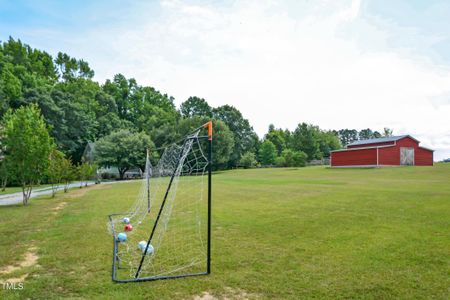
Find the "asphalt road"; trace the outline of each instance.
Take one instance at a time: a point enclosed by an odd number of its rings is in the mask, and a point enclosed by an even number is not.
[[[22,192],[18,192],[9,194],[1,195],[0,196],[0,206],[9,205],[22,204],[23,199],[23,195]],[[53,192],[52,191],[51,187],[45,187],[47,188],[43,188],[33,189],[30,198],[32,198],[44,195],[50,194]],[[73,188],[78,187],[80,186],[80,182],[74,182],[69,185],[69,188]],[[61,185],[58,189],[58,191],[63,190],[65,186]],[[88,181],[87,184],[92,185],[96,183],[93,181]]]

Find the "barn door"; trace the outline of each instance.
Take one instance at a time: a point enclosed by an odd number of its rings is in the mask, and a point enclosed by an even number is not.
[[[400,164],[403,165],[414,165],[414,148],[410,148],[402,147],[400,149]]]

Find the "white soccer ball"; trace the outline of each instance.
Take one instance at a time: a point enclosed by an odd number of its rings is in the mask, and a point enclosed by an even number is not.
[[[138,248],[144,253],[147,246],[147,242],[145,241],[140,241],[138,245]],[[153,254],[154,250],[154,248],[150,243],[147,250],[147,255],[149,255]]]
[[[130,219],[127,217],[125,217],[122,219],[123,223],[128,224],[130,223]]]

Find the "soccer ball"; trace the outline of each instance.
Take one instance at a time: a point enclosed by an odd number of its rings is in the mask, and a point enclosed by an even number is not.
[[[125,224],[124,230],[127,231],[132,231],[133,230],[133,226],[131,224],[127,224],[126,226]]]
[[[122,219],[123,223],[128,224],[130,223],[130,218],[126,217]]]
[[[147,244],[147,242],[145,241],[140,241],[138,245],[138,247],[144,254]],[[154,250],[153,246],[150,243],[147,250],[147,255],[149,255],[153,254]]]
[[[120,242],[125,242],[127,240],[127,236],[126,233],[119,233],[117,236],[117,240]]]

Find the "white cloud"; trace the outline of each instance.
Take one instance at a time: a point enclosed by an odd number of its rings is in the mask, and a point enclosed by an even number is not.
[[[119,72],[137,79],[139,83],[153,86],[176,97],[178,105],[192,95],[204,97],[214,106],[232,104],[241,110],[261,136],[270,123],[293,130],[299,122],[309,122],[329,129],[352,128],[371,128],[380,130],[385,126],[394,128],[394,133],[409,133],[419,138],[425,146],[437,149],[437,158],[450,157],[449,97],[450,93],[450,70],[414,54],[414,48],[407,52],[389,46],[390,32],[380,28],[361,15],[361,1],[320,1],[300,7],[285,2],[237,1],[232,6],[195,5],[173,0],[161,2],[161,16],[145,20],[145,8],[135,23],[131,15],[129,23],[115,27],[95,29],[65,42],[72,45],[67,52],[87,59],[97,72],[96,78],[101,81]]]

